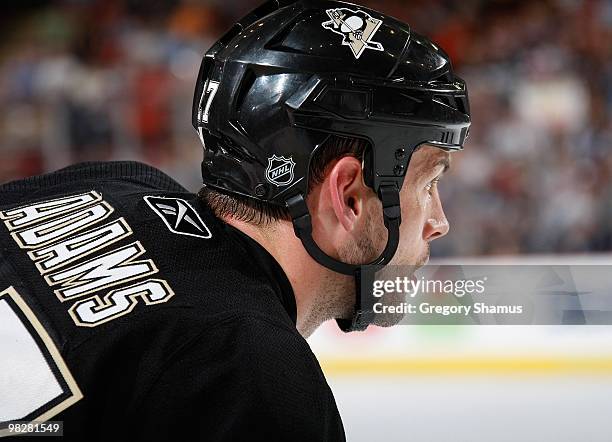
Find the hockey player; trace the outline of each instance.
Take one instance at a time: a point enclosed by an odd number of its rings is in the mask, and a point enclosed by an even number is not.
[[[239,22],[207,52],[201,66],[193,104],[193,123],[204,145],[203,188],[196,196],[156,169],[136,162],[87,163],[0,186],[0,434],[9,434],[11,421],[64,421],[64,437],[75,440],[344,441],[344,431],[335,401],[316,359],[305,340],[321,323],[334,318],[344,331],[363,330],[371,324],[388,325],[393,322],[374,314],[368,296],[360,296],[361,265],[422,264],[428,259],[429,243],[449,231],[435,184],[449,165],[451,152],[462,149],[470,123],[466,85],[453,72],[446,53],[393,17],[339,1],[270,1]]]

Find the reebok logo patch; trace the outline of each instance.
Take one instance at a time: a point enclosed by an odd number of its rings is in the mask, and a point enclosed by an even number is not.
[[[185,200],[179,198],[175,198],[152,196],[145,196],[144,200],[161,219],[171,232],[176,234],[208,239],[212,237],[212,234],[195,209]]]

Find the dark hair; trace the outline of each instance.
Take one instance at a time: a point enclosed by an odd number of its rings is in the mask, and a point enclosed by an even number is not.
[[[198,192],[198,197],[208,204],[218,217],[230,216],[235,219],[262,226],[281,220],[291,220],[287,208],[265,203],[245,196],[224,194],[210,188],[204,187]],[[366,140],[332,135],[318,148],[309,165],[308,184],[308,192],[323,181],[330,167],[334,161],[347,156],[352,156],[362,161],[365,150],[370,145]]]

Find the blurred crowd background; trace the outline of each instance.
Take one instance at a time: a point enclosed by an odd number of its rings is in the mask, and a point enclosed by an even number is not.
[[[612,250],[612,0],[585,0],[492,1],[480,0],[363,0],[359,2],[409,22],[414,29],[433,38],[450,54],[458,71],[468,82],[473,115],[473,128],[465,151],[455,155],[452,171],[440,184],[447,215],[452,225],[450,235],[434,244],[433,256],[541,253],[574,253]],[[237,19],[261,2],[254,0],[85,0],[39,1],[5,2],[0,27],[0,182],[53,170],[78,161],[94,160],[139,159],[161,168],[193,191],[199,188],[200,144],[190,124],[191,99],[202,53]]]

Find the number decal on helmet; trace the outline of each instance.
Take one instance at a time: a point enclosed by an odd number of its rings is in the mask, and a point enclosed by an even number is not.
[[[219,82],[215,81],[209,81],[206,90],[204,95],[203,93],[202,100],[206,94],[208,95],[207,102],[205,107],[203,111],[202,120],[204,123],[208,123],[209,119],[210,109],[213,101],[217,92],[219,86]]]

